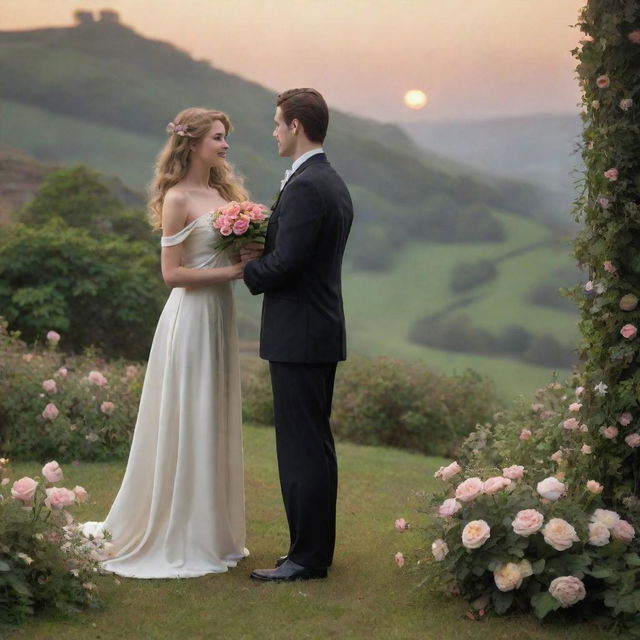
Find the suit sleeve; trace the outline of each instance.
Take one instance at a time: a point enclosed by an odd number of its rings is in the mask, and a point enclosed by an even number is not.
[[[274,250],[261,258],[247,264],[244,273],[244,281],[253,295],[268,292],[284,286],[310,263],[321,226],[324,213],[323,201],[315,187],[310,182],[299,179],[287,188],[286,201],[281,204],[278,220],[278,228]]]

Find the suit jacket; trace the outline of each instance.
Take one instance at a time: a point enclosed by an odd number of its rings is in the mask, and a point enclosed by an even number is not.
[[[306,363],[335,362],[346,359],[346,339],[341,282],[342,260],[353,217],[353,206],[345,183],[328,162],[325,153],[310,157],[291,176],[276,200],[269,220],[263,256],[247,265],[244,272],[244,280],[252,294],[264,294],[261,326],[260,357],[269,361]]]

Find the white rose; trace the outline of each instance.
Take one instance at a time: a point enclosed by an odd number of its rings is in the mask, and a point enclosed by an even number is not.
[[[609,510],[601,509],[596,509],[591,517],[591,522],[599,522],[603,524],[610,530],[612,529],[616,522],[620,520],[620,516],[615,512]]]
[[[593,522],[589,524],[589,544],[596,546],[603,546],[609,543],[610,539],[610,532],[606,525],[600,522]]]
[[[554,477],[549,477],[537,483],[537,492],[544,498],[554,501],[559,499],[563,494],[565,490],[565,485],[556,478]]]

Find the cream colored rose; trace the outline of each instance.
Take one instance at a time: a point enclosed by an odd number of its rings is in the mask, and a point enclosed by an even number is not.
[[[468,523],[464,528],[462,534],[462,542],[465,547],[471,549],[476,549],[483,545],[490,538],[490,528],[487,522],[483,520],[475,520]]]
[[[511,562],[501,565],[494,573],[494,580],[497,587],[500,591],[505,592],[517,589],[522,585],[523,578],[518,565]]]
[[[537,492],[546,499],[554,501],[559,499],[563,494],[565,490],[565,485],[556,478],[554,477],[549,477],[537,483]]]
[[[542,531],[545,542],[558,551],[562,551],[571,547],[573,543],[579,541],[575,528],[566,521],[560,518],[551,518]]]
[[[515,533],[522,536],[529,536],[539,531],[543,524],[544,518],[543,514],[534,509],[526,509],[518,512],[512,523],[512,527]]]
[[[455,497],[462,502],[467,502],[473,500],[483,492],[483,483],[479,477],[472,477],[459,484],[455,492]]]
[[[569,607],[584,599],[586,595],[586,591],[583,582],[579,579],[573,576],[564,576],[556,578],[552,581],[549,587],[549,591],[554,598],[559,601],[563,608]]]
[[[591,522],[600,522],[606,526],[610,530],[612,529],[616,522],[620,520],[620,516],[615,512],[609,510],[601,509],[596,509],[591,517]]]
[[[589,544],[595,546],[603,546],[609,543],[610,539],[610,531],[602,522],[593,522],[589,524]]]
[[[603,486],[598,482],[594,480],[589,480],[586,484],[586,488],[592,493],[597,494],[601,494],[603,490]]]
[[[437,562],[443,561],[446,556],[449,552],[448,544],[441,539],[437,539],[432,543],[431,548],[432,554]]]

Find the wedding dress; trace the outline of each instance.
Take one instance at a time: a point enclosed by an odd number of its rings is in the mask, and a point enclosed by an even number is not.
[[[141,578],[182,578],[226,571],[249,553],[245,546],[244,496],[240,380],[237,332],[231,282],[193,289],[173,288],[158,323],[150,352],[130,454],[121,487],[104,522],[88,522],[81,525],[86,536],[106,529],[112,534],[113,556],[102,563],[103,569],[123,576]],[[210,214],[194,220],[176,235],[162,238],[162,247],[183,243],[184,267],[201,269],[225,266],[229,262],[212,248],[218,232],[210,227]]]

